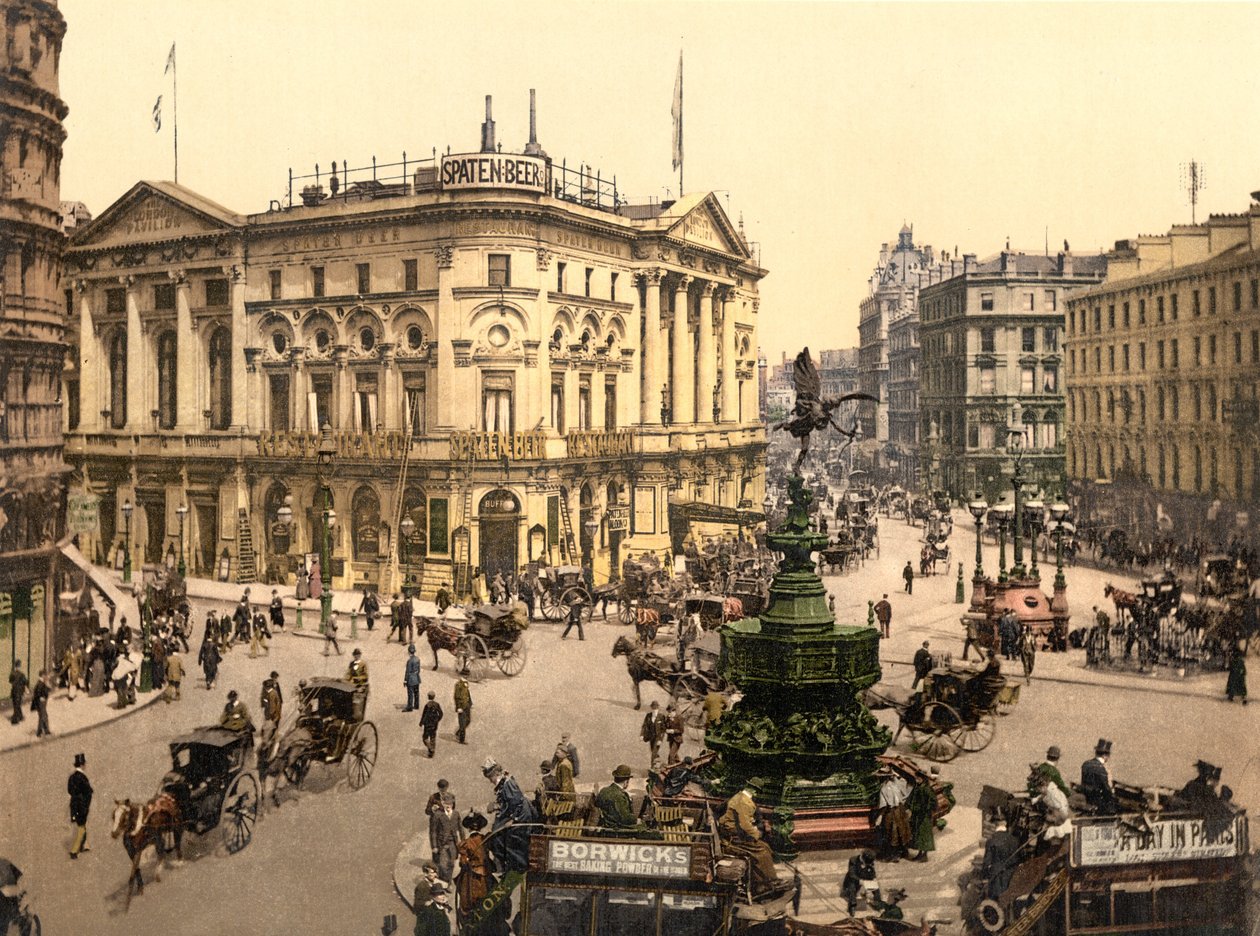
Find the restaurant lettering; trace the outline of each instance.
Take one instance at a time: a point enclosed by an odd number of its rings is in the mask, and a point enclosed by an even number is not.
[[[571,432],[566,435],[567,453],[570,458],[603,457],[616,457],[634,454],[634,433],[630,430],[615,430],[611,431],[585,430]]]
[[[691,869],[691,848],[686,845],[667,845],[630,842],[574,841],[553,839],[548,841],[547,870],[553,872],[654,877],[689,878]]]
[[[1143,864],[1168,861],[1196,860],[1234,857],[1246,853],[1245,816],[1239,815],[1222,820],[1211,820],[1195,817],[1148,820],[1141,826],[1119,822],[1077,823],[1073,836],[1074,864],[1078,867]]]
[[[462,237],[484,235],[525,237],[537,240],[539,233],[537,223],[528,221],[507,219],[485,219],[487,220],[464,221],[458,222],[455,227],[455,236]]]
[[[406,443],[405,433],[398,431],[381,431],[372,433],[334,432],[332,437],[336,447],[335,456],[340,457],[371,459],[396,459],[402,456]],[[316,458],[318,451],[320,432],[295,430],[283,432],[259,432],[258,446],[259,456],[285,458]]]
[[[442,189],[503,188],[528,190],[546,193],[549,188],[549,163],[541,158],[510,154],[483,153],[471,155],[443,156],[441,171]]]
[[[545,459],[545,435],[541,432],[489,432],[462,431],[450,433],[450,457],[452,461],[483,461]]]

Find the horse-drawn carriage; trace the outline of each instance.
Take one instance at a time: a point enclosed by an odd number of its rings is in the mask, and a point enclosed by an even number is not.
[[[1242,598],[1246,592],[1249,584],[1245,567],[1240,568],[1240,564],[1233,557],[1223,554],[1209,556],[1201,560],[1197,577],[1198,592],[1201,596],[1223,598]]]
[[[744,616],[742,605],[739,600],[708,592],[691,592],[682,597],[679,609],[683,615],[699,614],[701,626],[706,630],[712,630],[722,625],[725,621]]]
[[[593,609],[594,597],[587,585],[583,569],[578,566],[546,566],[539,571],[538,582],[541,591],[540,604],[543,616],[552,621],[562,620],[568,613],[571,605],[581,601],[584,621],[589,621]]]
[[[906,700],[891,702],[900,717],[894,743],[903,730],[908,731],[915,751],[935,761],[950,761],[961,751],[976,752],[988,746],[996,732],[996,713],[1000,702],[1014,703],[1018,697],[1017,691],[1009,691],[1004,676],[989,670],[962,670],[949,666],[935,667],[923,681],[921,689]]]
[[[825,573],[833,574],[846,571],[850,566],[855,566],[864,553],[863,544],[856,540],[847,529],[842,529],[833,537],[831,542],[818,553],[818,562],[820,574]]]
[[[250,843],[258,812],[260,788],[257,776],[250,766],[250,755],[254,747],[253,730],[235,731],[212,725],[196,729],[170,742],[171,769],[162,780],[162,792],[170,795],[177,804],[180,828],[202,835],[219,828],[228,853],[238,853]]]
[[[312,763],[318,762],[330,765],[345,764],[349,787],[357,791],[369,782],[377,759],[378,733],[374,723],[364,718],[368,691],[348,681],[317,677],[302,684],[299,689],[299,714],[294,725],[277,740],[273,757],[282,758],[281,771],[293,786],[300,786]]]
[[[507,606],[486,605],[472,608],[472,616],[465,628],[464,635],[454,650],[459,671],[466,674],[471,681],[480,682],[487,674],[493,663],[504,675],[515,676],[523,672],[527,659],[527,647],[523,633],[529,623]],[[583,610],[589,619],[589,605]]]

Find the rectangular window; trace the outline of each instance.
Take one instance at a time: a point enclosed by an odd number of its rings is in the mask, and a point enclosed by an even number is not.
[[[378,394],[377,373],[360,373],[355,376],[355,387],[353,417],[353,427],[356,432],[374,432],[378,425]]]
[[[981,423],[978,428],[978,447],[985,449],[992,449],[994,446],[994,425],[990,423]]]
[[[405,428],[408,433],[414,435],[422,435],[425,431],[425,391],[424,374],[404,377]]]
[[[1094,348],[1094,373],[1101,373],[1102,368],[1101,365],[1102,358],[1101,357],[1101,346],[1099,346]]]
[[[1177,321],[1179,316],[1179,294],[1173,293],[1170,298],[1170,311],[1172,321]]]
[[[1108,314],[1107,318],[1108,324],[1108,329],[1114,330],[1116,326],[1116,312],[1114,304],[1108,306]]]
[[[1217,395],[1215,384],[1208,384],[1208,399],[1207,403],[1208,419],[1212,421],[1216,421]]]
[[[981,311],[993,311],[994,307],[994,296],[992,292],[981,292],[980,297]]]
[[[74,432],[80,425],[80,384],[78,379],[66,379],[66,398],[68,429]]]
[[[1095,307],[1094,310],[1093,323],[1094,331],[1097,332],[1101,331],[1101,307]]]
[[[591,296],[591,286],[594,269],[592,268],[586,268],[585,273],[584,294],[587,298]]]
[[[578,430],[589,430],[593,428],[592,419],[592,392],[589,380],[583,380],[578,389]]]
[[[564,377],[553,377],[551,385],[551,424],[557,432],[563,434],[565,430]]]
[[[406,259],[403,261],[404,271],[404,291],[416,291],[418,288],[418,263],[416,259]]]
[[[227,279],[219,278],[205,281],[205,301],[207,307],[220,307],[229,305],[229,288]]]
[[[1192,311],[1194,316],[1197,317],[1201,315],[1201,304],[1200,291],[1196,289],[1192,291]]]
[[[1035,366],[1022,366],[1020,372],[1020,393],[1026,395],[1030,395],[1034,393],[1035,383]]]
[[[1139,326],[1144,326],[1146,323],[1146,305],[1144,300],[1140,300],[1138,310],[1138,322]]]
[[[1122,346],[1122,369],[1127,373],[1130,369],[1130,347],[1127,343]]]
[[[1051,289],[1044,290],[1044,307],[1046,311],[1057,312],[1057,294],[1055,290]]]
[[[1036,329],[1032,327],[1025,327],[1021,329],[1021,351],[1025,353],[1031,353],[1035,351],[1035,341]]]
[[[1053,353],[1059,351],[1057,327],[1051,326],[1043,328],[1043,345],[1045,353]]]
[[[1170,367],[1176,370],[1179,366],[1179,341],[1176,337],[1170,340]]]
[[[1216,314],[1217,310],[1217,293],[1215,285],[1208,288],[1208,314]]]
[[[371,287],[370,264],[366,263],[360,263],[356,265],[356,275],[357,291],[359,295],[366,295],[371,293]]]
[[[1217,336],[1214,334],[1209,335],[1209,365],[1214,366],[1217,362]]]
[[[154,308],[157,310],[175,310],[175,287],[174,283],[166,283],[160,284],[154,286]]]
[[[1193,339],[1193,351],[1194,363],[1196,367],[1201,366],[1202,362],[1201,347],[1201,338],[1196,335]]]
[[[430,498],[428,506],[429,528],[429,552],[437,554],[449,554],[449,500],[445,498]]]
[[[1130,328],[1130,303],[1125,301],[1122,305],[1122,323],[1124,328]],[[1114,309],[1114,305],[1110,308]]]
[[[270,299],[278,302],[281,298],[281,270],[269,270],[269,285]]]
[[[562,262],[557,262],[556,273],[556,292],[561,293],[565,292],[566,263]]]
[[[1232,285],[1233,311],[1241,311],[1242,307],[1242,285],[1241,281],[1235,281]]]
[[[1192,401],[1193,417],[1196,422],[1202,420],[1202,406],[1201,391],[1197,384],[1192,387]]]
[[[511,283],[510,270],[510,254],[488,254],[488,282],[490,286],[510,287]]]
[[[1069,374],[1076,374],[1076,349],[1072,347],[1069,351]]]
[[[618,278],[619,274],[616,272],[612,272],[610,276],[610,301],[617,302],[616,297]]]
[[[311,268],[312,286],[312,296],[316,298],[324,297],[325,293],[325,271],[323,266],[315,266]]]
[[[1252,330],[1250,334],[1251,351],[1250,358],[1250,363],[1260,363],[1260,331]]]
[[[991,327],[986,327],[981,329],[980,334],[980,352],[993,353],[995,350],[995,329]]]
[[[1145,342],[1140,342],[1138,346],[1138,366],[1140,371],[1145,371],[1146,367],[1146,346]]]
[[[1161,370],[1165,368],[1165,343],[1162,339],[1157,342],[1157,367]]]
[[[1250,295],[1252,308],[1260,308],[1260,279],[1250,279]]]
[[[1174,386],[1170,388],[1172,420],[1178,420],[1180,416],[1179,405],[1179,392],[1178,387]]]
[[[979,425],[972,423],[967,427],[967,443],[968,447],[974,449],[979,447]]]
[[[333,379],[331,374],[316,374],[311,377],[311,391],[308,395],[308,418],[312,431],[319,431],[325,424],[334,429],[338,428],[336,421],[332,419],[333,414],[332,405],[332,395]]]
[[[1056,422],[1048,422],[1042,424],[1043,434],[1043,443],[1045,448],[1052,449],[1057,447],[1057,430],[1058,426]]]
[[[1035,293],[1031,292],[1026,292],[1023,297],[1023,311],[1035,311]]]
[[[979,369],[979,393],[986,394],[993,394],[996,389],[996,371],[994,367],[990,366],[984,366]]]
[[[617,378],[608,376],[605,380],[604,403],[604,428],[611,431],[617,428]]]
[[[509,433],[513,431],[513,398],[510,375],[493,376],[488,374],[484,379],[483,388],[483,430],[489,432],[500,432]]]
[[[1108,347],[1109,372],[1115,373],[1115,367],[1116,361],[1115,346],[1113,345]]]
[[[277,432],[284,432],[290,430],[290,374],[286,371],[271,372],[268,377],[270,404],[270,430]]]

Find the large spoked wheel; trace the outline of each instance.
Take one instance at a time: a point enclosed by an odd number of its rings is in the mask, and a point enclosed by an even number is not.
[[[622,597],[618,599],[618,618],[621,624],[626,625],[634,625],[636,618],[636,608],[634,602],[627,598]]]
[[[500,652],[496,659],[496,663],[501,672],[508,676],[515,676],[520,674],[525,667],[527,660],[527,650],[524,637],[520,635],[512,645]]]
[[[468,676],[469,681],[480,682],[488,675],[489,663],[489,651],[483,639],[475,634],[463,636],[457,645],[455,652],[458,673]]]
[[[979,904],[977,911],[977,917],[981,927],[987,933],[999,933],[1006,925],[1006,914],[1002,907],[995,901],[991,899],[986,899]]]
[[[344,759],[346,764],[349,786],[354,790],[362,789],[369,782],[377,759],[378,749],[378,734],[375,725],[368,720],[358,726],[352,738]]]
[[[994,716],[987,712],[980,715],[974,725],[961,724],[951,735],[951,739],[963,750],[969,752],[979,752],[989,745],[996,733],[996,724]]]
[[[571,586],[565,590],[561,596],[560,603],[566,614],[572,603],[581,601],[581,617],[584,624],[590,622],[593,612],[593,601],[590,594],[584,586]]]
[[[961,718],[955,710],[947,704],[939,702],[931,702],[924,707],[922,721],[908,726],[916,751],[929,759],[940,762],[948,762],[955,758],[959,752],[960,748],[953,738],[954,733],[962,726]]]
[[[544,617],[549,620],[556,621],[562,620],[565,615],[566,608],[553,590],[547,590],[542,593],[541,600],[541,609]]]
[[[238,853],[250,843],[257,818],[259,805],[259,786],[257,778],[251,772],[242,772],[235,777],[224,796],[219,821],[227,851],[231,854]]]

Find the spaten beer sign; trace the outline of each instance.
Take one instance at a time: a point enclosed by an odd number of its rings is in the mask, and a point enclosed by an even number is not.
[[[479,153],[475,154],[443,156],[441,168],[441,185],[444,190],[479,189],[511,189],[547,193],[550,182],[550,167],[548,161],[537,157],[500,153]]]

